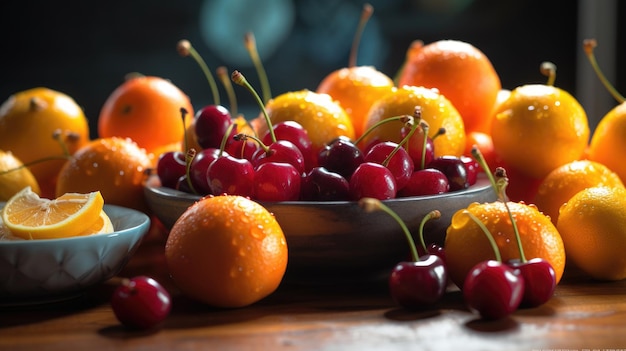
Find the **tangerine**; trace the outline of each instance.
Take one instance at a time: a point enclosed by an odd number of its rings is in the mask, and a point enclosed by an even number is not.
[[[212,197],[206,197],[196,202],[185,211],[172,227],[165,246],[165,254],[167,265],[173,280],[183,293],[192,298],[212,306],[228,308],[241,307],[252,304],[268,296],[278,288],[285,273],[288,257],[287,243],[282,230],[275,218],[268,210],[256,202],[244,197],[232,195],[224,195]]]
[[[9,151],[22,162],[29,165],[29,169],[35,177],[41,189],[42,197],[54,197],[55,182],[59,171],[65,162],[68,156],[89,142],[89,130],[88,121],[79,105],[71,97],[64,93],[44,87],[39,87],[19,92],[9,97],[0,107],[0,150]]]
[[[474,203],[456,212],[451,219],[451,223],[447,229],[444,246],[446,253],[446,263],[451,280],[461,288],[468,273],[475,264],[490,259],[495,259],[495,255],[489,241],[480,227],[466,212],[470,212],[481,221],[493,236],[498,247],[503,261],[519,259],[520,255],[512,223],[504,202],[498,201],[487,203]],[[565,265],[565,251],[562,238],[553,223],[533,205],[509,201],[507,203],[517,226],[526,259],[541,258],[549,262],[555,270],[557,284],[563,275]]]
[[[144,198],[143,191],[144,182],[147,178],[147,171],[152,165],[152,160],[143,148],[139,147],[135,142],[128,138],[109,137],[95,139],[77,151],[66,163],[60,171],[56,189],[57,196],[71,192],[84,193],[99,190],[107,203],[135,209],[146,212],[147,208]]]
[[[193,116],[193,108],[187,95],[171,82],[163,78],[154,76],[130,76],[112,92],[105,102],[100,112],[98,120],[98,137],[103,138],[115,137],[130,138],[149,153],[172,143],[181,143],[185,134],[185,126],[191,123],[193,118],[185,118],[185,124],[183,124],[181,114],[181,107],[187,111],[187,116]]]
[[[623,154],[626,150],[626,101],[615,107],[606,114],[600,121],[595,129],[590,142],[588,152],[588,159],[592,160],[605,165],[619,175],[622,181],[626,183],[626,166],[621,157],[616,157],[616,154]]]
[[[557,223],[557,227],[562,236],[568,259],[574,265],[593,278],[601,280],[621,280],[626,278],[626,257],[623,253],[626,249],[626,189],[622,187],[591,187],[578,192],[573,196],[561,207]]]
[[[619,187],[624,187],[620,177],[603,164],[589,160],[577,160],[559,167],[552,171],[542,180],[534,199],[534,204],[545,214],[551,217],[553,223],[556,225],[559,214],[560,207],[570,199],[575,194],[587,188],[598,186]]]
[[[355,130],[349,115],[330,95],[318,93],[306,89],[280,94],[266,103],[265,109],[272,124],[290,120],[297,122],[302,125],[310,137],[314,150],[319,150],[331,141],[341,136],[351,139],[355,139]],[[263,114],[250,122],[258,135],[264,135],[269,130],[265,119]]]
[[[566,91],[550,85],[532,84],[518,87],[511,91],[509,98],[500,104],[495,114],[492,124],[491,134],[495,150],[503,162],[532,178],[541,179],[554,169],[562,165],[581,158],[587,146],[590,132],[586,113],[578,101]]]
[[[462,117],[450,101],[436,90],[423,87],[405,86],[400,88],[393,87],[390,92],[379,99],[373,104],[366,118],[365,130],[367,130],[382,120],[401,115],[413,116],[417,105],[421,107],[421,119],[427,122],[429,126],[429,136],[433,137],[443,127],[446,132],[434,139],[435,156],[451,155],[456,156],[461,156],[465,150],[466,144],[466,134]],[[370,131],[363,137],[361,145],[370,145],[376,141],[385,141],[400,142],[402,138],[401,130],[402,124],[387,123],[381,125]],[[420,138],[416,132],[415,136],[418,143]]]
[[[491,62],[485,54],[473,45],[462,41],[452,40],[441,40],[425,45],[420,41],[414,41],[407,51],[407,57],[398,79],[398,86],[411,85],[438,89],[445,97],[451,101],[462,117],[467,131],[480,131],[489,133],[492,114],[501,86],[501,81]]]

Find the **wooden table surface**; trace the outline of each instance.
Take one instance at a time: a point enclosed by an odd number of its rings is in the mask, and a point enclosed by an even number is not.
[[[285,281],[275,293],[252,306],[229,310],[215,309],[190,300],[177,293],[166,272],[163,251],[165,233],[152,230],[120,276],[151,275],[163,283],[173,293],[173,310],[161,328],[148,332],[126,330],[117,322],[108,301],[119,278],[114,278],[72,299],[43,305],[0,307],[0,350],[180,350],[487,350],[626,350],[626,281],[612,282],[597,282],[568,269],[553,298],[545,305],[532,309],[520,310],[507,319],[487,322],[465,310],[459,290],[451,289],[440,304],[429,311],[409,312],[398,308],[390,298],[384,281],[355,284],[297,284]]]

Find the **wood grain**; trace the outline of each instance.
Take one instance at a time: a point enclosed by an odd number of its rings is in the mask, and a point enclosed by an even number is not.
[[[403,350],[491,350],[626,349],[626,281],[610,282],[597,282],[572,269],[568,269],[553,298],[545,306],[518,311],[507,319],[489,322],[480,320],[465,308],[459,291],[452,286],[441,303],[428,311],[411,312],[399,309],[389,297],[385,281],[343,284],[307,285],[285,281],[274,294],[252,306],[230,310],[215,309],[190,300],[179,294],[168,277],[163,255],[164,233],[154,229],[120,276],[147,274],[159,279],[174,295],[172,314],[159,329],[147,332],[126,330],[118,324],[108,303],[109,298],[119,279],[115,278],[70,300],[35,306],[5,306],[0,309],[0,350],[113,350],[341,350],[367,350],[380,349]]]

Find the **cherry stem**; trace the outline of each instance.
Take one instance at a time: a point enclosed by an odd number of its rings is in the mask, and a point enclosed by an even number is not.
[[[231,73],[231,80],[236,84],[244,87],[252,94],[260,108],[264,116],[271,138],[272,142],[276,142],[276,137],[272,125],[272,123],[266,110],[263,102],[256,91],[254,89],[249,83],[245,77],[238,71],[236,70]]]
[[[423,217],[423,218],[420,223],[419,230],[419,235],[420,243],[425,253],[428,253],[428,249],[425,242],[424,237],[424,227],[427,221],[428,221],[432,219],[439,219],[441,216],[441,212],[438,210],[433,210]]]
[[[446,129],[444,127],[440,127],[437,131],[431,138],[433,141],[437,138],[445,134],[446,133]]]
[[[608,80],[601,70],[595,58],[594,49],[597,45],[597,41],[594,39],[587,39],[583,41],[583,45],[585,53],[597,76],[605,87],[609,92],[619,103],[623,103],[626,99],[625,97],[618,92],[615,88]]]
[[[186,122],[186,117],[188,113],[188,111],[183,107],[181,107],[180,109],[182,124],[183,122],[183,144],[184,150],[187,150],[189,144],[188,139],[188,135],[185,120]]]
[[[540,68],[540,72],[544,75],[548,77],[548,81],[547,81],[546,85],[553,86],[554,86],[555,81],[556,77],[556,65],[551,62],[545,61],[541,63]]]
[[[242,141],[247,139],[251,139],[257,143],[263,150],[263,151],[267,153],[270,151],[269,147],[262,142],[262,140],[255,136],[249,135],[242,133],[240,133],[233,136],[234,140],[238,141]]]
[[[495,172],[495,176],[501,198],[503,199],[503,203],[506,209],[512,225],[518,248],[520,256],[520,261],[523,263],[527,262],[521,241],[521,236],[520,236],[516,221],[512,213],[508,204],[506,193],[506,188],[508,185],[508,177],[506,176],[506,172],[504,168],[498,167]]]
[[[189,40],[183,39],[178,42],[177,46],[177,50],[180,55],[184,57],[191,56],[197,63],[200,67],[208,81],[212,92],[214,103],[216,105],[220,105],[220,98],[216,82],[208,67],[206,63],[203,59],[191,44]]]
[[[237,116],[237,109],[238,109],[236,96],[226,67],[221,66],[216,69],[216,73],[222,84],[227,94],[229,101],[230,111],[233,116]]]
[[[499,200],[505,201],[505,199],[500,198],[501,192],[500,194],[499,188],[493,175],[485,159],[477,145],[473,145],[471,150],[471,154],[481,167],[486,175],[487,175],[492,187],[497,195]]]
[[[380,120],[370,127],[358,138],[354,141],[354,145],[357,145],[359,143],[368,135],[381,125],[395,121],[400,121],[404,124],[403,125],[407,123],[407,122],[411,116],[407,115],[399,115],[401,116],[396,116]]]
[[[496,261],[502,262],[502,260],[500,252],[496,242],[491,233],[482,221],[477,218],[474,214],[467,210],[464,210],[463,213],[467,214],[480,228],[483,232],[487,238],[493,250],[495,257]]]
[[[417,249],[415,243],[411,234],[408,228],[404,222],[396,213],[383,203],[379,200],[374,198],[364,197],[359,200],[358,204],[364,211],[368,213],[376,211],[381,210],[385,212],[391,216],[400,226],[408,242],[410,248],[412,260],[416,262],[419,261],[419,257]]]
[[[266,103],[270,100],[272,95],[271,92],[268,78],[264,68],[261,60],[259,56],[254,35],[252,32],[247,32],[244,37],[244,43],[247,50],[251,58],[257,72],[260,81],[263,97],[263,102]]]
[[[363,8],[355,36],[354,35],[349,61],[349,67],[353,67],[357,65],[358,48],[360,44],[362,34],[367,23],[372,15],[374,10],[372,5],[368,3],[363,4]]]
[[[186,171],[186,180],[187,184],[193,193],[197,195],[198,194],[193,185],[191,179],[190,175],[191,167],[192,162],[196,155],[196,151],[194,148],[190,148],[185,154],[186,168],[185,173]]]
[[[421,156],[420,165],[420,169],[425,169],[426,150],[427,146],[428,139],[429,125],[425,122],[420,124],[421,127],[423,131],[423,142]]]
[[[405,125],[410,125],[411,127],[408,133],[407,134],[396,146],[389,154],[382,163],[383,166],[387,167],[389,163],[393,156],[397,153],[399,149],[403,147],[408,141],[411,138],[418,126],[417,122],[416,124],[414,118],[410,116],[406,116],[407,118],[407,122],[406,120]]]
[[[220,146],[218,157],[220,157],[222,156],[225,149],[230,135],[233,129],[234,127],[235,129],[235,124],[233,123],[229,125],[221,141]]]

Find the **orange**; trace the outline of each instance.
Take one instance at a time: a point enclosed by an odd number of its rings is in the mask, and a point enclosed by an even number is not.
[[[548,174],[542,181],[535,196],[534,203],[543,213],[551,217],[553,223],[557,223],[560,207],[570,199],[575,194],[587,188],[598,186],[619,187],[624,187],[620,177],[603,164],[588,160],[577,160],[559,167]]]
[[[163,146],[181,142],[185,132],[185,125],[191,124],[193,119],[193,108],[187,95],[180,90],[177,86],[164,78],[152,76],[132,76],[114,90],[105,102],[100,112],[98,120],[98,136],[102,138],[115,137],[130,138],[149,153]],[[183,124],[181,113],[181,108],[186,109],[187,115]]]
[[[272,124],[276,124],[283,121],[292,120],[302,125],[307,132],[312,142],[314,150],[319,150],[331,141],[340,136],[344,136],[350,139],[355,139],[355,130],[350,118],[346,112],[330,95],[317,93],[306,89],[281,94],[270,100],[265,107],[267,113]],[[265,135],[268,129],[264,116],[261,115],[251,122],[254,129],[258,135]]]
[[[228,308],[241,307],[255,303],[274,292],[279,286],[286,271],[288,252],[286,240],[281,228],[272,214],[258,203],[241,196],[224,195],[203,198],[188,208],[174,224],[168,237],[165,247],[165,257],[170,274],[173,280],[183,293],[192,298],[212,306]]]
[[[600,121],[595,129],[590,141],[588,153],[588,159],[604,164],[620,176],[622,182],[626,182],[626,164],[621,157],[615,155],[623,155],[626,150],[626,102],[622,102],[606,114]]]
[[[72,154],[89,141],[89,132],[88,121],[79,105],[69,96],[61,92],[42,87],[38,87],[13,94],[0,106],[0,150],[9,151],[22,162],[26,164],[50,158],[56,158],[30,165],[29,169],[38,181],[43,196],[50,197],[54,196],[54,186],[58,172],[65,162],[65,152],[59,140],[67,147],[67,153]],[[58,134],[59,139],[55,140],[54,134]]]
[[[60,172],[56,189],[57,196],[70,192],[84,193],[99,190],[107,203],[144,211],[147,209],[143,193],[144,182],[147,177],[147,171],[152,165],[152,161],[144,149],[139,147],[132,139],[112,137],[95,139],[75,153],[73,157],[64,165]]]
[[[355,131],[355,136],[358,138],[364,131],[365,118],[372,104],[379,98],[389,92],[394,85],[393,79],[371,66],[353,66],[342,68],[332,72],[323,79],[317,88],[317,93],[324,93],[329,95],[339,103],[350,117]]]
[[[505,206],[502,201],[487,203],[473,203],[466,208],[458,211],[453,215],[450,225],[447,229],[445,241],[446,263],[451,280],[461,288],[468,273],[473,266],[482,261],[495,258],[494,252],[485,234],[466,212],[470,212],[481,221],[493,236],[502,256],[503,261],[520,258],[519,252],[512,224]],[[562,238],[554,225],[547,216],[538,211],[535,206],[509,201],[508,205],[518,228],[526,259],[541,258],[548,261],[555,270],[557,284],[560,280],[565,269],[565,251]]]
[[[485,54],[473,45],[465,42],[453,40],[442,40],[425,45],[420,41],[414,42],[407,51],[407,57],[398,79],[398,86],[409,85],[436,88],[448,99],[452,102],[463,118],[466,130],[475,131],[490,132],[490,124],[494,105],[501,87],[501,81],[491,62]]]
[[[375,102],[370,110],[366,119],[365,130],[369,129],[381,120],[402,115],[408,115],[413,116],[416,106],[421,106],[421,118],[429,124],[429,136],[434,136],[440,128],[445,128],[446,132],[434,140],[434,146],[435,156],[451,155],[456,156],[462,156],[466,146],[466,134],[462,117],[449,100],[435,89],[420,87],[405,86],[401,88],[392,88],[392,91]],[[367,134],[359,144],[361,147],[369,145],[376,140],[400,142],[402,138],[400,131],[402,123],[387,123],[377,127]]]
[[[590,132],[586,113],[578,101],[566,91],[550,85],[534,84],[517,87],[512,91],[508,99],[501,103],[496,112],[492,124],[491,135],[496,153],[506,164],[533,178],[543,178],[552,170],[562,165],[581,158],[588,143]]]
[[[28,187],[26,187],[10,199],[2,211],[2,218],[5,224],[12,233],[24,239],[46,239],[76,236],[87,231],[100,220],[104,201],[99,191],[84,194],[76,193],[67,193],[53,200],[41,198]]]
[[[491,136],[489,134],[482,132],[475,131],[467,133],[466,138],[466,146],[463,155],[471,157],[472,153],[471,150],[475,145],[480,151],[488,165],[491,169],[495,169],[497,165],[497,160],[493,143]]]
[[[33,192],[37,194],[41,193],[40,188],[36,179],[32,173],[28,168],[23,167],[23,163],[10,152],[5,152],[0,149],[0,201],[6,201],[25,187],[30,187]]]
[[[569,262],[593,278],[601,280],[621,280],[626,278],[626,257],[624,253],[626,249],[626,190],[622,187],[591,187],[583,190],[574,195],[560,210],[557,227],[562,236]]]

